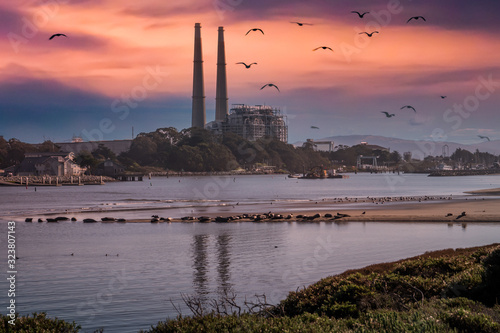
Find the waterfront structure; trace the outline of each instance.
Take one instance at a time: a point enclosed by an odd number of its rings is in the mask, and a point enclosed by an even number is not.
[[[334,150],[334,141],[330,140],[321,140],[307,139],[302,145],[303,148],[309,146],[310,146],[316,151],[324,151],[333,152]],[[326,145],[329,147],[326,151],[325,149]]]
[[[282,114],[280,109],[274,107],[262,105],[250,106],[242,104],[233,104],[230,112],[223,121],[214,121],[207,124],[205,128],[216,134],[223,134],[227,132],[231,132],[241,136],[250,141],[255,141],[261,138],[268,137],[274,138],[286,143],[288,140],[288,128],[286,122],[286,116]]]
[[[106,160],[98,164],[96,168],[96,175],[100,175],[104,176],[115,177],[115,178],[123,174],[125,170],[125,167],[120,164],[109,159]]]
[[[196,127],[203,128],[206,122],[206,113],[204,89],[203,63],[202,56],[201,23],[195,23],[194,55],[193,76],[193,84],[192,107],[192,127]]]
[[[81,166],[74,162],[74,153],[62,153],[25,153],[25,158],[18,167],[16,174],[20,176],[41,176],[45,175],[50,176],[76,176],[83,175],[87,169]]]

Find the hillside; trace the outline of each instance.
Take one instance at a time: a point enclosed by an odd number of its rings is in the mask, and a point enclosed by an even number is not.
[[[348,136],[333,136],[320,139],[317,141],[334,141],[335,146],[342,145],[352,146],[365,142],[370,144],[379,145],[388,148],[392,151],[397,151],[402,154],[405,152],[412,152],[413,156],[418,157],[418,154],[430,155],[435,156],[439,156],[443,154],[443,148],[446,144],[448,147],[448,156],[450,155],[458,148],[464,149],[474,153],[477,149],[482,152],[486,152],[497,155],[500,155],[500,140],[487,141],[481,142],[478,137],[478,143],[472,144],[461,144],[452,142],[438,141],[417,141],[380,136],[368,135],[350,135]],[[294,146],[301,146],[303,142],[295,142]]]

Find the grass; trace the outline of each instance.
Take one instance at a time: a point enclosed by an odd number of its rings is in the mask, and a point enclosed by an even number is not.
[[[157,323],[146,332],[152,333],[175,332],[485,332],[500,332],[500,307],[498,303],[500,296],[500,244],[495,244],[488,246],[464,249],[437,251],[397,262],[374,265],[325,278],[312,285],[292,293],[277,305],[260,304],[255,312],[230,312],[233,298],[227,298],[228,304],[220,304],[207,314],[188,317],[179,316],[175,319]],[[79,332],[80,328],[74,323],[70,324],[54,319],[47,319],[44,314],[34,314],[33,318],[21,317],[16,320],[16,330],[9,330],[6,316],[2,317],[0,332]]]

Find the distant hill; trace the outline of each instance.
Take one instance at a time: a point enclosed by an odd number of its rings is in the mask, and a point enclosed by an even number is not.
[[[335,136],[323,138],[316,141],[334,141],[334,146],[342,145],[353,146],[364,142],[389,148],[392,151],[398,151],[401,155],[405,152],[412,152],[412,156],[419,159],[428,155],[439,156],[443,154],[443,146],[448,145],[448,156],[452,154],[458,148],[464,149],[474,153],[477,149],[481,152],[486,152],[497,155],[500,155],[500,140],[480,142],[473,144],[462,144],[451,142],[442,142],[418,140],[418,141],[370,135],[350,135],[346,136]],[[303,142],[296,142],[294,146],[301,146]],[[324,146],[319,149],[325,150],[329,147]]]

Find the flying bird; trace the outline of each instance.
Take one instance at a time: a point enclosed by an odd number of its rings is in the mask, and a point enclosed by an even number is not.
[[[311,129],[319,129],[319,127],[315,126],[311,126]]]
[[[298,25],[298,26],[309,25],[314,25],[310,23],[298,22],[291,22],[289,23],[294,23]]]
[[[485,136],[478,135],[479,138],[484,139],[488,139],[486,140],[491,141],[489,137]]]
[[[396,115],[394,114],[389,114],[389,113],[385,111],[382,111],[380,112],[385,114],[387,118],[391,118],[392,117]]]
[[[427,21],[426,20],[423,16],[414,16],[410,18],[407,20],[407,23],[413,19],[415,20],[422,19],[423,21]]]
[[[447,96],[440,95],[442,96],[439,96],[443,99],[447,97]]]
[[[259,28],[255,28],[248,30],[248,32],[244,35],[248,35],[248,33],[250,33],[252,31],[259,31],[263,34],[264,34],[263,30]]]
[[[312,50],[315,51],[319,49],[323,49],[325,50],[327,49],[333,52],[333,49],[329,48],[331,47],[325,46],[322,46],[318,47]]]
[[[416,112],[415,108],[410,105],[406,105],[402,107],[399,109],[403,109],[406,108],[411,109],[415,112]]]
[[[267,86],[272,87],[274,87],[280,92],[279,88],[275,85],[275,84],[269,83],[265,85],[260,88],[260,90],[261,90]]]
[[[371,36],[375,33],[380,33],[378,31],[374,31],[370,33],[366,32],[362,32],[358,34],[363,34],[363,33],[367,35],[369,37],[373,37]]]
[[[256,62],[250,63],[248,66],[246,63],[242,62],[238,62],[235,64],[243,64],[247,69],[251,67],[253,64],[257,64]]]
[[[68,37],[64,34],[60,33],[55,33],[57,34],[54,34],[48,39],[51,40],[55,37],[61,36]]]
[[[359,18],[363,18],[365,14],[369,13],[370,12],[365,12],[361,13],[357,11],[351,11],[351,13],[355,13],[358,14]]]

